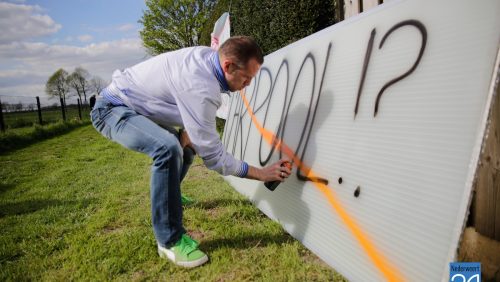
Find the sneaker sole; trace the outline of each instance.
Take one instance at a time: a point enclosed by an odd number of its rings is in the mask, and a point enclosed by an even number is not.
[[[196,260],[190,261],[177,261],[176,262],[174,253],[166,249],[164,251],[159,248],[158,249],[158,253],[161,258],[163,258],[167,259],[171,261],[175,264],[182,267],[191,268],[196,267],[202,265],[208,261],[208,256],[206,255]]]

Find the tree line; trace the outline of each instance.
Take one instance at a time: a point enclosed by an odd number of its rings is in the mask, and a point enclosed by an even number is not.
[[[336,0],[241,0],[146,0],[147,9],[143,10],[143,15],[139,21],[143,26],[140,35],[143,45],[151,56],[187,47],[201,45],[210,46],[212,30],[217,19],[225,12],[230,12],[231,30],[231,35],[248,35],[254,37],[261,47],[266,55],[296,41],[342,20],[342,0]],[[99,93],[106,86],[106,82],[101,78],[97,76],[90,77],[89,72],[78,66],[71,75],[62,68],[56,71],[47,81],[45,91],[49,96],[62,98],[64,103],[67,95],[75,94],[86,103],[88,93]]]
[[[46,94],[50,97],[58,97],[63,99],[64,104],[66,104],[66,97],[70,95],[77,95],[80,100],[83,103],[87,104],[87,96],[91,94],[99,94],[103,88],[107,86],[107,82],[100,77],[95,75],[93,76],[85,69],[81,67],[78,67],[70,74],[65,70],[61,68],[51,75],[47,81],[45,87]]]
[[[147,9],[143,13],[140,23],[145,27],[140,32],[144,46],[151,55],[155,55],[165,52],[191,46],[203,45],[210,46],[212,30],[217,19],[225,12],[230,12],[231,30],[231,35],[248,35],[254,37],[261,47],[266,55],[296,41],[342,20],[342,12],[343,1],[335,0],[243,0],[146,0]]]

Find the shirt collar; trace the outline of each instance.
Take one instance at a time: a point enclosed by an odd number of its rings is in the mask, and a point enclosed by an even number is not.
[[[229,92],[229,87],[223,73],[220,63],[218,52],[213,52],[209,60],[211,66],[214,72],[214,74],[218,81],[221,89],[221,92]]]

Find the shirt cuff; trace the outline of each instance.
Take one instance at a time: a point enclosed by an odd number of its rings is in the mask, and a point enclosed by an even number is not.
[[[241,178],[245,178],[247,176],[249,168],[249,166],[246,162],[242,162],[242,163],[239,169],[235,172],[234,176],[240,177]]]

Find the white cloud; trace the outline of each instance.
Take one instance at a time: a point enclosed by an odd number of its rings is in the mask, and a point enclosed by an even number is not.
[[[2,31],[0,34],[0,44],[15,41],[27,40],[57,32],[61,27],[61,25],[56,23],[50,16],[43,14],[43,10],[38,6],[22,5],[5,2],[0,2],[0,30]]]
[[[81,42],[88,42],[92,40],[94,38],[90,35],[87,34],[85,35],[78,36],[78,40]]]
[[[19,3],[23,3],[27,1],[25,0],[5,0],[7,1],[2,1],[4,2]]]
[[[44,43],[16,42],[0,45],[0,57],[2,61],[0,68],[0,95],[44,96],[44,86],[46,81],[57,69],[62,68],[71,73],[76,67],[80,66],[88,70],[91,75],[100,75],[104,80],[109,80],[113,71],[133,65],[145,59],[147,55],[139,39],[124,39],[120,40],[87,45],[82,47],[66,45],[51,45]]]
[[[118,27],[119,32],[120,31],[125,32],[132,31],[136,29],[136,26],[133,24],[125,24]]]

